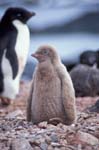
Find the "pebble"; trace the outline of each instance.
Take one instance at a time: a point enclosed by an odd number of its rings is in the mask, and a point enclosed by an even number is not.
[[[59,140],[56,134],[54,133],[52,133],[50,137],[53,143],[54,142],[58,142]]]
[[[47,127],[47,122],[45,121],[38,124],[39,129],[40,128],[46,129]]]
[[[11,146],[11,150],[33,150],[33,149],[29,143],[26,139],[21,138],[19,139],[14,139],[12,142]]]
[[[78,131],[77,136],[78,141],[80,141],[84,143],[86,143],[90,145],[95,145],[99,144],[99,140],[95,137],[92,135],[91,134],[80,131]]]
[[[5,118],[8,119],[13,119],[19,116],[23,116],[23,112],[21,110],[18,110],[11,112],[7,114]]]
[[[41,150],[47,150],[48,146],[45,142],[41,143],[40,146]]]
[[[61,147],[61,144],[54,142],[53,142],[50,144],[54,147]]]
[[[50,144],[52,140],[51,140],[50,136],[46,135],[45,138],[45,142],[48,144]]]

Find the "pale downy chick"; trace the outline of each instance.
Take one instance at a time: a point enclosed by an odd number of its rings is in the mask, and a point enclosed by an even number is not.
[[[68,125],[72,124],[75,121],[76,117],[75,97],[75,94],[72,82],[70,77],[65,67],[61,62],[60,58],[54,48],[50,46],[41,46],[36,52],[36,53],[31,55],[36,58],[37,58],[38,62],[39,62],[34,72],[31,90],[30,95],[28,100],[27,115],[27,120],[30,121],[31,121],[36,124],[37,123],[44,121],[48,121],[50,123],[56,124],[60,122],[61,122]]]

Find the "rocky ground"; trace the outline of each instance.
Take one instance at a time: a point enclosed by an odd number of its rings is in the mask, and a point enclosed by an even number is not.
[[[78,114],[77,123],[70,126],[68,126],[61,124],[61,123],[56,126],[49,124],[46,123],[48,122],[41,122],[41,123],[37,125],[33,125],[32,123],[27,123],[26,120],[26,102],[29,90],[30,84],[29,82],[25,83],[21,81],[20,93],[19,95],[13,103],[13,104],[7,107],[4,107],[0,106],[0,150],[99,150],[99,113],[90,113],[86,108],[94,104],[98,98],[98,97],[93,98],[89,97],[83,98],[77,98],[76,102]]]

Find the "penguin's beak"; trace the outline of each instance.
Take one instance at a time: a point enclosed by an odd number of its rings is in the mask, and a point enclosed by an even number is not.
[[[31,56],[36,58],[37,60],[40,56],[40,55],[36,53],[32,54],[31,55]]]
[[[30,15],[31,17],[36,15],[36,13],[35,12],[31,12]]]
[[[30,12],[29,14],[29,18],[30,18],[36,15],[36,13],[34,12]]]
[[[37,53],[33,53],[35,54],[30,55],[35,58],[40,62],[42,62],[46,60],[46,57],[44,55]]]
[[[33,16],[37,15],[36,14],[35,12],[28,12],[27,17],[29,19]]]

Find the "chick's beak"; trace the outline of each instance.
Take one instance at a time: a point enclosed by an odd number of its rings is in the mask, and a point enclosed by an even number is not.
[[[39,54],[34,53],[30,55],[33,57],[38,58],[39,56]]]
[[[39,53],[35,53],[30,55],[35,58],[40,62],[42,62],[46,60],[46,57],[43,55]]]

